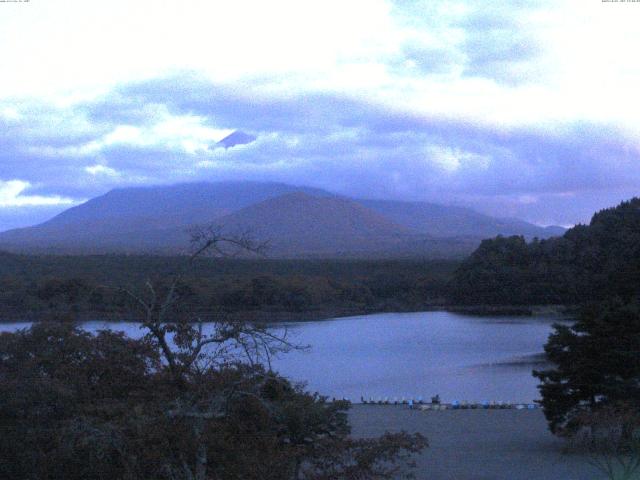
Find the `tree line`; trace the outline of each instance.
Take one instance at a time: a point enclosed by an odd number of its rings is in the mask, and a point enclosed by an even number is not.
[[[144,479],[189,480],[295,480],[380,479],[403,478],[411,474],[411,456],[426,447],[426,439],[418,434],[388,433],[376,438],[359,439],[351,437],[347,414],[349,402],[332,402],[278,375],[270,368],[272,356],[302,347],[291,343],[285,333],[274,333],[265,326],[241,320],[230,321],[219,317],[205,329],[196,312],[184,302],[184,270],[173,275],[120,288],[128,308],[140,319],[144,335],[136,340],[108,330],[90,334],[70,322],[42,322],[15,333],[0,333],[0,478],[132,480]],[[207,237],[188,263],[207,248],[216,247],[223,240]],[[250,249],[251,245],[233,239],[229,242]]]
[[[261,313],[266,320],[273,313],[275,318],[282,312],[297,314],[300,318],[347,313],[361,313],[390,310],[415,310],[445,303],[447,282],[458,263],[451,261],[425,261],[291,260],[200,258],[181,279],[178,288],[182,304],[204,316],[223,314],[247,315]],[[6,319],[18,317],[33,319],[54,317],[65,321],[89,318],[124,319],[131,314],[123,287],[142,282],[149,278],[160,284],[181,268],[184,258],[144,256],[36,256],[0,254],[0,313]]]
[[[535,239],[528,244],[523,237],[500,237],[484,240],[479,247],[454,273],[449,290],[452,303],[474,305],[531,305],[552,304],[579,305],[585,302],[603,300],[616,296],[629,300],[640,293],[640,199],[634,198],[615,207],[603,210],[594,215],[589,225],[579,225],[569,230],[561,237],[544,240]]]
[[[540,382],[541,403],[551,432],[570,439],[573,445],[590,453],[594,464],[609,478],[635,478],[640,471],[640,198],[634,198],[613,208],[602,210],[594,215],[589,225],[579,225],[567,231],[563,237],[527,243],[522,237],[497,238],[483,241],[479,248],[454,273],[450,290],[453,301],[464,304],[511,305],[560,304],[577,306],[578,314],[572,324],[556,324],[545,346],[545,352],[551,366],[532,373]]]

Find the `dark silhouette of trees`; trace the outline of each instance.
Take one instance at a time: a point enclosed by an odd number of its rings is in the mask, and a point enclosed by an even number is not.
[[[557,325],[545,348],[547,357],[556,367],[542,371],[535,371],[533,375],[541,380],[540,391],[542,398],[541,403],[552,432],[571,435],[579,429],[589,414],[608,406],[624,403],[636,409],[640,409],[640,310],[637,302],[629,303],[616,299],[584,308],[577,322],[571,326]]]
[[[313,318],[372,312],[417,310],[444,303],[447,283],[458,263],[453,261],[383,260],[288,260],[264,258],[209,258],[199,258],[183,275],[177,289],[181,306],[202,316],[222,312],[240,317],[253,315],[264,320],[296,317]],[[0,253],[0,315],[6,319],[50,319],[54,317],[64,320],[109,319],[131,319],[139,311],[131,311],[128,295],[120,287],[127,284],[132,288],[151,279],[157,288],[168,287],[173,274],[184,266],[185,257],[175,257],[107,255],[99,256],[35,256]]]
[[[91,335],[70,324],[37,323],[30,330],[0,334],[0,478],[76,479],[185,479],[308,480],[396,478],[408,472],[410,456],[427,446],[423,436],[398,433],[371,439],[351,439],[347,416],[348,402],[329,402],[317,394],[312,394],[270,370],[271,356],[298,347],[263,326],[221,319],[205,326],[199,317],[180,302],[183,272],[161,282],[147,281],[142,289],[122,289],[132,308],[138,309],[145,335],[137,341],[109,331]],[[208,231],[194,238],[194,253],[188,262],[192,264],[208,251],[226,252],[226,248],[258,251],[246,238],[223,238]]]
[[[479,247],[456,271],[450,284],[450,297],[454,303],[474,305],[522,305],[565,304],[576,305],[590,301],[602,300],[615,296],[628,300],[640,294],[640,198],[635,198],[612,208],[603,210],[595,214],[588,226],[579,225],[567,231],[562,237],[526,242],[523,237],[500,237],[483,241]]]

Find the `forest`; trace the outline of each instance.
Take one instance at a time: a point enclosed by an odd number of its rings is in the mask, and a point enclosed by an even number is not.
[[[615,296],[627,300],[640,293],[640,198],[634,198],[613,208],[602,210],[594,215],[589,225],[578,225],[567,231],[563,236],[542,240],[535,239],[528,243],[520,236],[500,237],[484,240],[480,246],[455,272],[449,288],[450,299],[454,304],[473,305],[577,305],[587,302],[598,301]]]
[[[165,259],[169,272],[139,281],[135,275],[127,286],[100,285],[101,278],[119,282],[108,274],[121,268],[162,260],[112,257],[105,263],[84,263],[84,267],[94,273],[96,282],[90,286],[76,279],[50,281],[39,293],[43,300],[61,298],[65,307],[98,305],[119,308],[141,321],[142,339],[129,339],[121,333],[104,330],[92,335],[71,322],[39,322],[27,329],[0,334],[0,451],[5,461],[0,462],[0,478],[73,479],[174,479],[310,480],[411,478],[412,456],[428,446],[422,434],[389,433],[373,438],[352,438],[347,415],[350,401],[331,401],[273,372],[270,359],[275,355],[306,347],[288,341],[286,333],[272,332],[266,324],[217,316],[212,324],[213,330],[205,333],[196,304],[200,300],[193,287],[201,277],[187,277],[187,272],[206,272],[215,266],[201,258],[208,250],[219,251],[219,244],[227,242],[255,252],[250,241],[202,236],[191,258]],[[68,264],[69,258],[47,259],[7,257],[6,266],[17,277]],[[250,279],[260,305],[288,290],[263,280]],[[22,270],[25,261],[35,261],[35,270]],[[117,296],[104,299],[97,295],[115,290]],[[255,267],[244,264],[245,275]],[[228,267],[238,275],[238,265]]]
[[[400,311],[425,309],[445,303],[447,285],[458,263],[450,260],[298,260],[201,258],[190,264],[185,257],[106,255],[87,256],[21,255],[0,253],[0,308],[3,319],[46,319],[69,320],[128,318],[131,314],[126,292],[150,280],[159,285],[177,275],[181,276],[178,288],[182,303],[192,313],[204,318],[222,314],[233,317],[268,321],[293,319],[298,320],[324,318],[333,316],[385,311]]]
[[[640,199],[634,198],[615,207],[595,213],[589,225],[578,225],[559,237],[528,242],[521,236],[501,237],[484,240],[475,252],[464,261],[415,259],[393,260],[302,259],[290,260],[262,258],[201,258],[191,264],[181,256],[121,255],[72,256],[0,254],[0,312],[6,320],[43,318],[65,320],[104,319],[124,319],[130,314],[126,291],[149,280],[161,284],[165,279],[180,275],[178,290],[182,303],[202,318],[222,314],[263,321],[315,319],[344,315],[389,311],[407,311],[443,307],[556,305],[572,306],[617,296],[626,300],[640,293]]]

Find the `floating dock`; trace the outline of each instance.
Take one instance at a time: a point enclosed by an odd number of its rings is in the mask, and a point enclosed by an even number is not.
[[[382,406],[391,405],[404,405],[411,409],[426,411],[456,410],[461,409],[486,409],[495,410],[502,409],[533,410],[541,407],[535,403],[514,403],[498,401],[471,402],[455,400],[449,403],[445,402],[425,402],[420,398],[416,399],[396,398],[369,398],[361,397],[358,403],[366,405],[378,405]],[[351,402],[351,400],[346,398],[340,399],[333,398],[333,401],[344,401]]]

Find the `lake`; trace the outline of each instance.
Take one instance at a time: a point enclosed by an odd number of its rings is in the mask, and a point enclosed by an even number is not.
[[[553,316],[521,317],[478,317],[446,312],[419,312],[415,313],[385,313],[310,322],[293,322],[285,324],[292,339],[298,343],[311,346],[308,351],[288,353],[274,361],[274,368],[293,380],[306,380],[310,389],[328,396],[359,401],[361,396],[368,398],[428,398],[438,393],[442,400],[526,402],[539,398],[536,379],[531,376],[531,369],[543,367],[540,357],[553,323],[563,319]],[[100,322],[84,322],[83,327],[88,330],[109,329],[123,331],[134,337],[140,336],[139,325],[134,323]],[[29,327],[29,322],[0,324],[0,332]],[[281,324],[274,328],[286,328]]]

